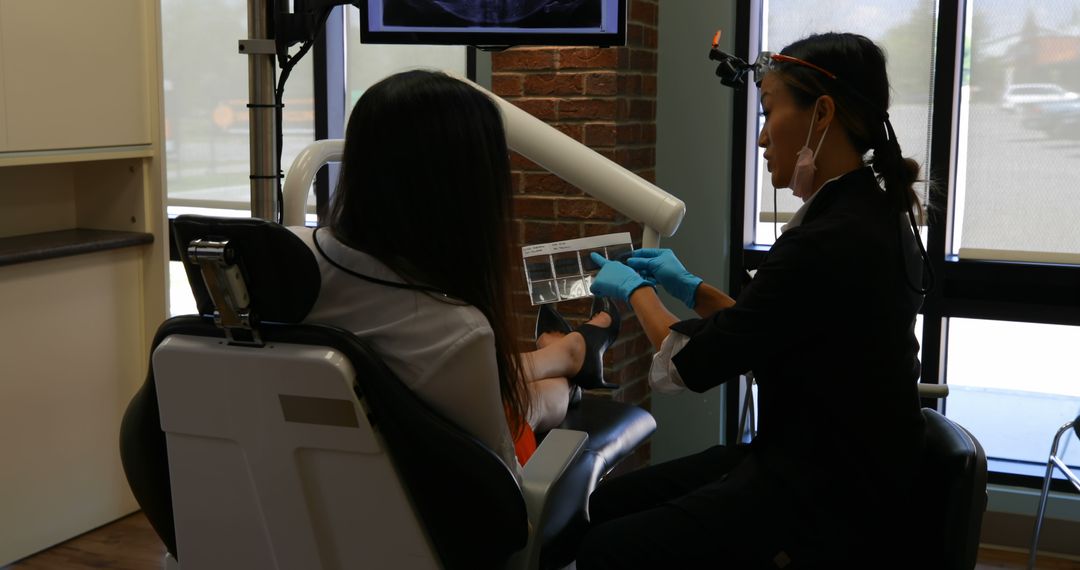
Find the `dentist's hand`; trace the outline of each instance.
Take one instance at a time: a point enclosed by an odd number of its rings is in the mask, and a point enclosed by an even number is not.
[[[601,268],[593,280],[590,290],[595,295],[628,301],[631,294],[637,289],[643,286],[650,286],[654,284],[642,277],[638,272],[624,264],[617,261],[611,261],[594,252],[590,255],[593,262]]]
[[[645,248],[634,251],[624,263],[641,274],[644,278],[653,280],[658,283],[673,296],[680,300],[689,308],[693,309],[696,303],[696,293],[698,286],[702,283],[702,279],[688,272],[670,249],[655,249]]]

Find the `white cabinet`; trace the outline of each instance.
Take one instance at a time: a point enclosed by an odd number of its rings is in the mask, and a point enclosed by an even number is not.
[[[148,80],[156,66],[156,42],[159,35],[150,26],[156,10],[155,3],[144,0],[0,0],[0,129],[0,151],[29,151],[143,145],[151,144],[152,100],[150,90],[154,87]]]
[[[119,463],[118,435],[123,409],[144,378],[153,333],[166,316],[168,233],[165,219],[160,10],[157,0],[0,0],[0,323],[0,567],[119,518],[136,509]]]
[[[5,52],[3,46],[3,39],[4,17],[2,8],[0,8],[0,153],[7,150],[6,106],[5,87],[6,79],[4,71],[4,66]]]

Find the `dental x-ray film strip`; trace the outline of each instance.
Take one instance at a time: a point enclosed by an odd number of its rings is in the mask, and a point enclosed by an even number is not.
[[[599,268],[591,259],[589,254],[595,252],[608,259],[618,259],[634,250],[629,232],[622,232],[563,241],[524,246],[522,252],[526,280],[532,304],[536,305],[592,296],[589,288]]]

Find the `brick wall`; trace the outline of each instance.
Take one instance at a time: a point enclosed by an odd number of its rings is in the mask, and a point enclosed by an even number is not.
[[[492,91],[651,182],[655,180],[655,164],[658,21],[658,0],[629,0],[627,46],[615,48],[549,47],[512,49],[492,55]],[[515,200],[515,219],[522,244],[540,243],[629,230],[636,246],[640,248],[641,226],[517,154],[512,159]],[[621,386],[610,397],[650,409],[650,395],[646,379],[652,349],[639,324],[626,305],[621,305],[624,320],[617,344],[606,352],[605,378]],[[522,333],[532,333],[535,315],[525,291],[518,291],[516,304]],[[574,322],[586,318],[590,301],[561,303],[558,310]],[[623,471],[648,461],[649,450],[646,446],[619,467]],[[523,347],[532,346],[532,338],[522,339]]]

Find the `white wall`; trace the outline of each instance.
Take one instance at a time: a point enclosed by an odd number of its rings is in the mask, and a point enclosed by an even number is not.
[[[674,249],[689,270],[721,289],[727,289],[729,245],[729,206],[731,187],[731,124],[733,109],[733,91],[722,86],[714,74],[715,64],[707,59],[711,38],[718,28],[725,30],[723,50],[734,50],[735,2],[719,2],[661,2],[659,6],[659,37],[657,123],[657,185],[687,202],[687,214],[679,231],[660,245]],[[653,461],[657,462],[689,454],[721,442],[723,398],[722,388],[716,388],[704,394],[653,395],[652,408],[659,426],[653,441]],[[668,304],[681,318],[694,315],[668,296]]]

